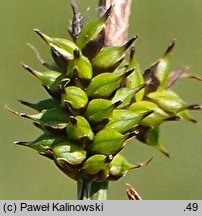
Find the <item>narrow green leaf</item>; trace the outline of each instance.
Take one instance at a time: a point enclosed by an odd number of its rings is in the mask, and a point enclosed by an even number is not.
[[[60,106],[60,102],[57,100],[53,98],[47,98],[49,99],[45,99],[40,101],[36,103],[31,103],[23,100],[19,100],[19,102],[26,106],[27,106],[38,111],[43,111],[41,110],[47,109],[56,108]]]
[[[16,144],[26,146],[32,148],[36,150],[40,153],[44,153],[49,149],[52,147],[53,147],[59,143],[64,142],[67,137],[63,135],[59,135],[47,132],[46,132],[40,136],[35,140],[31,142],[24,142],[18,141],[14,143]]]

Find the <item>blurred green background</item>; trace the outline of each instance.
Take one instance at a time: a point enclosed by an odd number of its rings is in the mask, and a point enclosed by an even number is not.
[[[16,110],[23,111],[29,111],[17,103],[17,99],[24,99],[34,102],[47,96],[46,92],[41,88],[39,82],[22,69],[21,64],[23,62],[37,69],[42,69],[35,56],[26,44],[28,42],[32,43],[40,50],[43,57],[50,61],[48,48],[45,44],[32,30],[36,27],[52,36],[67,37],[67,28],[72,14],[70,8],[70,0],[17,0],[13,1],[1,0],[0,5],[0,71],[1,75],[0,82],[0,122],[1,126],[0,135],[0,199],[76,199],[76,184],[60,172],[52,162],[38,155],[35,151],[14,145],[13,140],[32,140],[41,133],[26,119],[20,119],[7,112],[4,108],[5,103]],[[154,149],[143,145],[135,141],[131,143],[125,148],[124,153],[132,162],[144,161],[154,155],[154,158],[150,165],[142,169],[131,172],[119,182],[111,183],[109,191],[109,199],[126,199],[126,181],[134,186],[144,199],[202,199],[202,112],[195,112],[195,117],[200,121],[196,126],[189,122],[169,123],[162,126],[161,135],[162,142],[169,150],[171,154],[171,159],[166,158]],[[171,0],[167,1],[157,0],[133,0],[130,30],[130,36],[138,34],[137,50],[138,58],[142,68],[147,67],[162,55],[171,39],[176,38],[177,44],[172,61],[172,68],[184,65],[190,66],[192,72],[202,75],[201,67],[202,63],[202,0]],[[202,102],[202,83],[192,80],[182,80],[173,88],[189,103]],[[81,1],[77,0],[86,22],[92,20],[97,15],[97,1],[89,0]]]

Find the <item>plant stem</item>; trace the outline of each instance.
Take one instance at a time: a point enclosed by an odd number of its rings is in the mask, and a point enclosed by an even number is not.
[[[93,182],[91,186],[91,199],[96,200],[107,200],[107,194],[108,186],[108,182],[107,180],[105,181]]]
[[[86,182],[81,179],[80,178],[77,182],[77,199],[80,200],[107,200],[107,193],[108,185],[108,181],[90,182]]]
[[[91,189],[91,183],[88,183],[84,181],[81,179],[80,178],[77,182],[77,199],[80,200],[88,200],[90,199]]]

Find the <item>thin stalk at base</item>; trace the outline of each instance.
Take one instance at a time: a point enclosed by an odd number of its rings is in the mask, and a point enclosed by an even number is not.
[[[91,187],[91,183],[88,183],[84,181],[81,179],[80,178],[77,182],[77,199],[80,200],[89,200],[90,198]]]
[[[108,181],[100,181],[98,182],[93,182],[91,186],[91,199],[96,200],[107,200],[107,195],[108,185]]]
[[[80,200],[107,200],[107,193],[108,185],[108,181],[92,182],[85,182],[81,179],[80,178],[77,182],[77,199]]]

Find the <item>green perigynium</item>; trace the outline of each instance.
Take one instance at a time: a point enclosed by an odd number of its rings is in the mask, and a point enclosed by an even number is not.
[[[191,105],[185,102],[174,92],[169,88],[179,77],[176,70],[176,76],[170,75],[170,60],[175,43],[172,40],[165,53],[159,60],[147,69],[142,72],[136,58],[135,45],[136,35],[122,46],[106,47],[104,43],[105,39],[104,31],[106,23],[114,7],[110,7],[100,19],[95,20],[83,27],[82,22],[75,22],[75,15],[70,31],[73,41],[49,36],[37,29],[33,30],[47,43],[54,61],[51,65],[45,64],[46,68],[43,72],[35,70],[24,64],[23,67],[37,78],[50,96],[35,104],[20,100],[21,103],[33,109],[37,110],[38,114],[27,114],[11,111],[18,115],[29,119],[43,131],[42,135],[32,142],[16,142],[16,144],[27,146],[36,150],[40,154],[54,161],[57,166],[68,176],[76,181],[86,185],[117,180],[124,176],[128,171],[142,166],[129,163],[119,152],[127,145],[127,141],[132,138],[140,141],[145,144],[155,147],[169,157],[168,151],[161,144],[159,140],[160,125],[165,122],[183,120],[196,121],[189,115],[189,110],[201,109],[201,105],[195,104]],[[91,196],[83,189],[79,198],[87,198]]]

